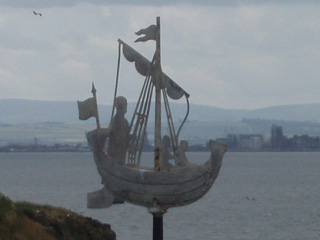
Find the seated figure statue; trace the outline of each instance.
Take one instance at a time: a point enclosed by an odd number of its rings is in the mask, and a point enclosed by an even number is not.
[[[183,167],[187,166],[191,164],[188,160],[186,156],[186,152],[188,149],[188,142],[184,140],[182,140],[179,147],[174,155],[170,153],[170,140],[169,136],[165,135],[162,140],[162,153],[161,164],[161,168],[166,169],[168,169],[174,167]],[[174,159],[174,164],[170,164],[170,160]]]
[[[168,169],[174,167],[169,161],[169,160],[174,158],[170,151],[170,140],[169,136],[165,135],[162,139],[162,146],[161,163],[161,168],[164,169]]]
[[[180,143],[180,147],[178,148],[177,153],[174,158],[176,166],[183,167],[191,164],[188,160],[186,156],[186,152],[188,149],[188,142],[186,140],[182,140]]]

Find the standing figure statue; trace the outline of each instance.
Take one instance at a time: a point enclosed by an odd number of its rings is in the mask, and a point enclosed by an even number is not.
[[[127,149],[129,144],[130,132],[129,124],[125,116],[126,111],[127,113],[127,99],[122,96],[118,96],[115,101],[116,113],[112,119],[110,125],[108,129],[109,144],[107,153],[109,155],[123,164],[125,163]]]
[[[115,100],[116,115],[114,115],[108,128],[102,128],[89,132],[88,138],[90,142],[94,141],[94,135],[98,135],[98,142],[92,145],[98,150],[96,151],[105,152],[105,146],[108,139],[108,144],[107,155],[111,157],[115,160],[122,164],[125,164],[126,156],[127,151],[129,146],[130,133],[130,129],[128,121],[125,117],[125,113],[127,112],[127,102],[126,98],[122,96],[118,96]]]

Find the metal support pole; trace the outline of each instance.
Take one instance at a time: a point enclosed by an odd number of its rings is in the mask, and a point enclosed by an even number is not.
[[[163,240],[163,215],[161,214],[153,214],[153,240]]]
[[[157,17],[157,26],[156,49],[155,59],[156,77],[155,75],[156,80],[155,85],[155,169],[156,171],[160,171],[161,161],[161,79],[162,75],[161,64],[160,43],[160,17]]]

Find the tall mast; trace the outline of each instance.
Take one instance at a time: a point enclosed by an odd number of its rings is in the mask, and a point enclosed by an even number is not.
[[[160,172],[161,152],[161,75],[162,71],[161,68],[160,39],[160,17],[157,17],[156,21],[158,32],[157,30],[156,43],[156,47],[155,68],[156,72],[155,77],[156,78],[155,85],[155,92],[156,90],[155,99],[155,169]]]

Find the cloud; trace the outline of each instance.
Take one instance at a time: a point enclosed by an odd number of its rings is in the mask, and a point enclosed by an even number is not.
[[[61,64],[61,73],[66,75],[68,77],[72,77],[81,78],[88,74],[89,66],[87,63],[83,63],[75,60],[73,59],[71,59]]]
[[[114,47],[113,49],[114,43],[112,37],[107,35],[104,35],[100,36],[89,36],[87,40],[87,43],[91,45],[91,46],[99,49],[103,49],[108,51],[112,51],[113,53]]]
[[[304,0],[303,2],[300,0],[264,0],[260,1],[252,0],[226,0],[222,1],[206,0],[162,0],[163,1],[155,0],[92,0],[30,0],[26,1],[24,0],[0,0],[0,6],[23,8],[33,8],[38,9],[52,7],[72,7],[78,4],[85,3],[95,4],[100,5],[118,5],[141,6],[165,6],[182,5],[186,5],[186,4],[199,6],[203,5],[214,6],[235,6],[258,5],[281,4],[283,5],[294,4],[319,4],[318,0]]]
[[[4,81],[8,82],[10,79],[14,77],[14,73],[13,75],[9,70],[1,68],[0,69],[0,78]]]
[[[164,6],[152,5],[117,5],[107,4],[101,5],[86,3],[76,4],[81,1],[54,1],[61,6],[42,8],[43,17],[33,16],[32,9],[0,7],[2,11],[0,18],[0,63],[2,74],[13,83],[0,89],[0,96],[53,100],[67,100],[84,99],[90,95],[91,82],[95,81],[100,103],[108,103],[112,102],[116,69],[118,44],[117,39],[121,38],[147,57],[152,58],[155,42],[133,43],[136,38],[134,32],[155,22],[155,16],[161,16],[162,66],[165,72],[187,91],[191,94],[190,102],[230,108],[252,108],[282,104],[315,102],[320,100],[315,89],[320,89],[320,70],[317,64],[320,54],[319,46],[320,36],[320,19],[319,15],[320,5],[300,4],[252,4],[248,1],[240,6],[235,5],[231,7],[196,4],[192,5],[175,2]],[[143,79],[136,72],[134,66],[122,58],[121,67],[119,94],[124,95],[131,101],[135,101]],[[34,4],[41,1],[6,1],[17,6],[26,2]],[[53,1],[44,1],[40,4],[48,4]],[[76,85],[79,90],[71,91]],[[65,8],[63,4],[73,6]],[[12,91],[3,91],[9,87]],[[13,90],[14,85],[18,86]]]

